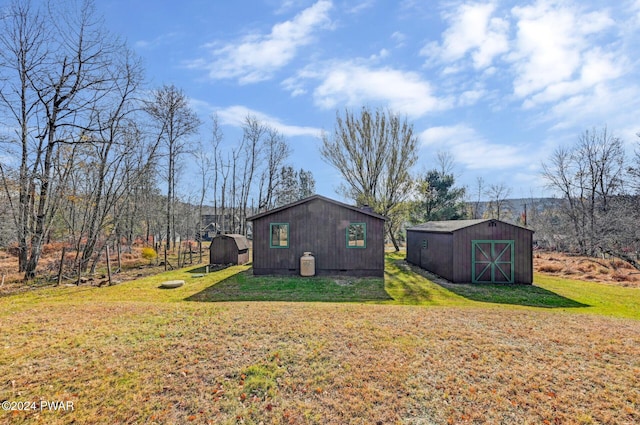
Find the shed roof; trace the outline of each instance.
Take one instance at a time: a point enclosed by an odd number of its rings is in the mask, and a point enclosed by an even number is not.
[[[223,234],[219,235],[216,235],[214,239],[217,238],[229,238],[234,240],[238,249],[238,250],[242,250],[249,249],[249,246],[247,238],[243,235],[239,234]]]
[[[315,200],[320,200],[334,204],[348,209],[362,213],[369,216],[383,220],[388,220],[385,216],[363,209],[360,207],[349,205],[317,194],[300,200],[274,209],[248,217],[247,220],[252,221],[286,209],[292,208]]]
[[[534,231],[522,226],[516,225],[499,220],[493,219],[471,219],[469,220],[459,220],[437,221],[431,221],[408,228],[405,230],[412,231],[438,233],[452,233],[459,230],[479,224],[492,221],[499,222],[526,230],[532,232]]]

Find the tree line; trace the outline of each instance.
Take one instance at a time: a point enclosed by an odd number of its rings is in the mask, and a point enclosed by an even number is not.
[[[216,114],[203,121],[190,105],[185,93],[174,85],[148,88],[140,61],[119,38],[105,29],[91,0],[65,3],[51,2],[36,7],[28,0],[12,0],[0,15],[0,217],[0,244],[15,244],[19,270],[28,280],[34,277],[45,243],[63,240],[74,254],[73,268],[78,274],[94,269],[107,244],[131,246],[135,240],[163,242],[167,250],[175,247],[179,237],[193,238],[207,225],[213,224],[214,231],[248,234],[247,216],[292,202],[315,193],[314,175],[289,163],[291,148],[286,138],[276,129],[248,114],[242,121],[242,135],[236,140],[226,139]],[[335,129],[322,135],[320,156],[343,177],[343,185],[337,191],[357,205],[367,205],[387,218],[387,238],[398,250],[406,225],[435,220],[489,217],[510,220],[536,229],[537,238],[559,248],[587,255],[611,254],[634,261],[640,248],[640,152],[629,158],[623,142],[606,129],[585,131],[573,146],[558,148],[543,165],[543,176],[558,202],[542,208],[532,199],[528,213],[509,211],[510,188],[504,183],[487,185],[480,176],[474,189],[457,185],[452,155],[441,151],[432,169],[415,173],[419,144],[412,124],[391,110],[364,108],[336,113]],[[180,184],[189,168],[191,194],[181,193]],[[207,205],[213,210],[214,224],[201,221]],[[201,137],[203,125],[209,129],[209,137]]]
[[[544,203],[535,198],[524,202],[522,211],[511,211],[509,199],[512,190],[504,183],[486,185],[482,177],[478,177],[476,188],[457,187],[452,156],[444,151],[439,153],[434,168],[418,174],[411,171],[416,163],[418,141],[411,124],[391,111],[363,107],[359,113],[348,110],[338,115],[333,133],[323,135],[322,157],[342,175],[345,182],[339,189],[343,195],[357,204],[372,206],[376,212],[386,216],[388,238],[398,251],[398,241],[405,226],[435,220],[496,218],[531,227],[538,233],[537,238],[541,244],[571,252],[592,256],[608,254],[625,259],[639,269],[638,256],[640,249],[640,148],[630,159],[622,140],[611,134],[607,128],[584,131],[573,146],[557,148],[542,166],[542,175],[555,201]]]
[[[562,249],[590,256],[609,254],[625,259],[640,269],[637,261],[640,250],[640,149],[636,150],[635,156],[629,157],[623,141],[605,127],[599,130],[593,129],[584,131],[573,146],[557,148],[543,165],[543,176],[547,180],[549,188],[560,195],[562,202],[559,208],[545,212],[541,226],[546,232],[546,237]]]
[[[293,169],[288,160],[291,150],[287,139],[275,129],[252,116],[245,118],[241,140],[225,140],[215,114],[211,119],[211,140],[199,140],[201,126],[205,125],[192,108],[184,92],[173,84],[151,89],[147,87],[141,62],[118,37],[105,29],[92,1],[32,3],[28,0],[12,0],[2,11],[0,18],[0,209],[3,220],[0,236],[4,246],[15,244],[19,270],[28,279],[35,277],[43,246],[50,241],[64,241],[74,254],[73,267],[78,274],[94,268],[108,243],[130,245],[139,237],[146,241],[158,237],[170,248],[175,246],[178,236],[193,237],[201,224],[203,204],[213,201],[216,214],[230,218],[221,230],[247,234],[246,218],[252,212],[263,210],[315,191],[315,183],[309,171]],[[179,181],[194,164],[198,171],[199,194],[179,194]]]

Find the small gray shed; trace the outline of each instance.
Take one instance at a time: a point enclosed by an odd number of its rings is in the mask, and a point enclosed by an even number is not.
[[[247,239],[245,236],[238,234],[226,234],[224,235],[218,235],[213,238],[210,247],[210,264],[245,264],[249,262],[249,244]]]

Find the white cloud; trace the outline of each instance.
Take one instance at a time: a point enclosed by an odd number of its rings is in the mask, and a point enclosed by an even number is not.
[[[407,35],[401,32],[397,31],[391,35],[391,39],[396,43],[396,48],[402,47],[404,46],[407,39]]]
[[[514,82],[514,95],[528,100],[524,106],[533,106],[546,102],[554,101],[580,92],[607,79],[616,78],[621,72],[620,66],[611,54],[605,54],[597,47],[592,47],[591,37],[613,26],[614,22],[605,11],[586,13],[563,2],[539,0],[535,4],[523,7],[515,7],[512,12],[517,21],[516,49],[509,55],[516,75]]]
[[[475,129],[464,124],[459,124],[454,126],[431,127],[420,134],[420,139],[423,146],[444,149],[451,152],[457,162],[472,170],[487,169],[500,170],[518,166],[523,166],[531,162],[531,156],[525,150],[514,146],[492,143],[479,134]]]
[[[444,15],[445,20],[451,25],[444,31],[442,43],[431,42],[426,45],[421,52],[422,55],[429,56],[431,60],[441,61],[447,63],[459,61],[470,54],[474,68],[481,69],[491,65],[495,57],[508,50],[508,35],[509,25],[507,20],[493,16],[496,10],[496,5],[493,1],[488,3],[473,3],[460,5],[453,11]]]
[[[206,101],[190,98],[189,101],[190,106],[202,116],[211,116],[215,113],[218,117],[221,124],[239,128],[245,123],[245,118],[248,116],[256,117],[259,121],[277,130],[282,134],[289,137],[304,136],[321,137],[322,129],[313,127],[288,125],[284,123],[279,119],[267,114],[242,105],[234,105],[222,108],[212,105]]]
[[[640,18],[640,0],[636,0],[634,1],[633,1],[630,7],[631,12],[637,14],[637,17],[635,18]]]
[[[480,100],[487,95],[487,91],[482,88],[467,90],[461,93],[458,97],[458,106],[468,106],[476,104]]]
[[[360,13],[362,11],[370,8],[374,6],[375,2],[375,0],[362,0],[353,5],[350,4],[351,8],[347,9],[347,13],[356,14]]]
[[[556,121],[553,129],[588,128],[594,126],[606,125],[615,130],[626,127],[631,123],[636,123],[640,129],[640,106],[640,86],[627,84],[614,85],[606,84],[599,84],[587,93],[580,93],[561,100],[552,105],[548,111],[546,119]]]
[[[285,85],[294,95],[303,92],[305,82],[312,79],[321,81],[313,91],[314,102],[324,109],[331,109],[343,105],[358,107],[370,103],[380,103],[397,113],[406,114],[412,117],[419,117],[429,113],[450,108],[454,102],[450,99],[437,97],[431,84],[415,72],[403,71],[388,67],[374,68],[361,61],[347,61],[343,62],[333,62],[301,71],[296,78],[287,80]]]
[[[372,61],[378,61],[383,59],[389,56],[390,52],[386,49],[381,49],[379,52],[379,53],[371,55],[369,59]]]
[[[213,62],[202,58],[187,65],[192,68],[203,68],[208,70],[211,79],[224,79],[237,78],[241,84],[253,83],[270,79],[274,72],[290,63],[296,55],[301,47],[308,45],[312,42],[314,32],[330,23],[329,12],[332,7],[332,2],[327,0],[320,0],[297,15],[291,20],[279,23],[273,26],[271,31],[268,35],[255,34],[246,36],[239,42],[225,44],[221,46],[216,42],[206,46],[212,48]]]
[[[139,40],[134,43],[134,47],[140,49],[150,49],[157,48],[161,46],[165,45],[176,39],[180,34],[176,32],[169,33],[160,35],[153,39],[149,40]]]
[[[282,135],[290,137],[299,136],[305,136],[320,137],[322,130],[318,128],[310,127],[288,125],[283,123],[278,119],[267,114],[239,105],[235,105],[224,108],[215,110],[222,124],[236,127],[240,127],[244,124],[246,116],[254,116],[260,121],[279,131]]]

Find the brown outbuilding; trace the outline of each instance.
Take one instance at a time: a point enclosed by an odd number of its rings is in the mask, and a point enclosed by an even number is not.
[[[531,284],[533,280],[532,230],[524,227],[493,219],[478,219],[474,220],[433,221],[407,228],[407,261],[455,283],[510,283]]]
[[[210,264],[232,264],[237,265],[249,263],[249,244],[247,239],[245,236],[238,234],[222,234],[220,235],[216,235],[212,240],[210,247]]]
[[[318,195],[314,195],[301,200],[248,218],[253,224],[253,274],[258,275],[294,275],[301,274],[301,264],[313,257],[314,275],[384,276],[384,226],[386,218],[373,212],[369,208],[349,205]]]

